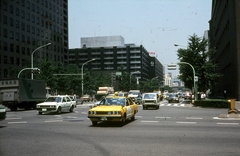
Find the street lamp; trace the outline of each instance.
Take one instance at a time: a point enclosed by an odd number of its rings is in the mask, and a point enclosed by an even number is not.
[[[47,43],[47,44],[41,46],[35,49],[31,54],[31,67],[33,70],[33,54],[38,50],[41,48],[45,47],[46,46],[51,45],[51,43]],[[31,73],[31,79],[33,79],[33,73]]]
[[[96,58],[92,59],[82,64],[81,70],[81,74],[82,84],[82,96],[83,94],[83,69],[84,65],[90,62],[96,60],[94,59]]]
[[[191,66],[191,67],[193,71],[193,79],[194,85],[193,83],[194,89],[194,100],[196,100],[196,91],[197,93],[196,86],[196,82],[198,77],[196,76],[195,75],[195,69],[194,68],[190,63],[186,62],[178,62],[177,64],[186,64],[190,66]],[[176,68],[176,64],[170,64],[168,66],[168,70],[175,70]]]
[[[130,75],[130,86],[131,84],[131,77],[133,74],[137,74],[141,72],[139,71],[135,71],[137,72],[132,72]]]
[[[152,77],[151,81],[155,79],[158,79],[158,76],[157,76],[153,78]]]

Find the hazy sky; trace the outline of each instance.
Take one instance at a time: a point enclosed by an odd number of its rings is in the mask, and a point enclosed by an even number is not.
[[[203,37],[204,31],[209,29],[209,22],[211,15],[211,10],[212,0],[68,0],[69,14],[69,48],[80,48],[80,38],[84,37],[105,36],[120,35],[125,39],[125,43],[133,43],[137,45],[142,45],[150,52],[156,52],[158,60],[165,66],[165,72],[168,72],[167,68],[167,64],[178,62],[176,52],[179,47],[175,47],[174,43],[184,46],[187,46],[188,39],[190,35],[197,34],[198,37]]]

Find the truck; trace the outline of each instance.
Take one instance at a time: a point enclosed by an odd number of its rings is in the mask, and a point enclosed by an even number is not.
[[[48,92],[47,89],[45,81],[41,80],[31,79],[15,78],[17,79],[10,79],[0,80],[0,103],[7,107],[12,111],[16,111],[19,108],[31,109],[35,109],[36,108],[36,104],[45,101],[47,97],[46,96]]]
[[[99,87],[99,88],[96,95],[95,94],[95,98],[98,102],[102,96],[105,96],[109,94],[113,94],[114,92],[114,88],[112,87]]]

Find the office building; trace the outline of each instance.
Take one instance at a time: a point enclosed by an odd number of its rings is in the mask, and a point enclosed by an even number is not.
[[[80,67],[86,62],[91,59],[95,58],[96,60],[89,63],[83,67],[90,69],[94,71],[108,71],[115,72],[119,71],[119,67],[124,67],[124,70],[130,74],[131,73],[139,71],[140,73],[133,74],[132,76],[137,78],[142,81],[156,77],[158,77],[159,81],[163,81],[163,65],[159,62],[157,58],[150,56],[148,52],[142,45],[138,46],[134,44],[124,44],[124,38],[120,36],[106,36],[104,37],[92,37],[81,39],[81,43],[82,47],[74,49],[69,49],[69,63],[78,65],[80,69]]]
[[[31,68],[32,61],[33,63],[33,67],[37,67],[38,63],[42,60],[48,60],[54,62],[68,63],[68,0],[50,0],[52,1],[44,0],[1,0],[0,3],[0,68],[0,78],[16,78],[19,71],[25,68]],[[21,77],[30,78],[29,70],[27,75],[27,71],[22,73]],[[34,50],[36,50],[33,54],[33,62],[31,59],[31,55]],[[51,45],[43,46],[49,43]]]
[[[218,66],[216,72],[220,73],[222,76],[218,79],[216,83],[211,90],[213,96],[224,96],[224,90],[226,90],[228,98],[234,98],[240,101],[240,41],[239,37],[240,33],[240,0],[212,0],[212,13],[210,23],[209,40],[210,38],[210,48],[215,50],[215,52],[212,56],[215,62]]]

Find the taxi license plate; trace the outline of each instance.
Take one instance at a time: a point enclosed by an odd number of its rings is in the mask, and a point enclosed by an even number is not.
[[[42,111],[47,111],[47,109],[45,108],[43,108]]]
[[[106,117],[102,117],[101,120],[102,121],[106,121],[108,119]]]

